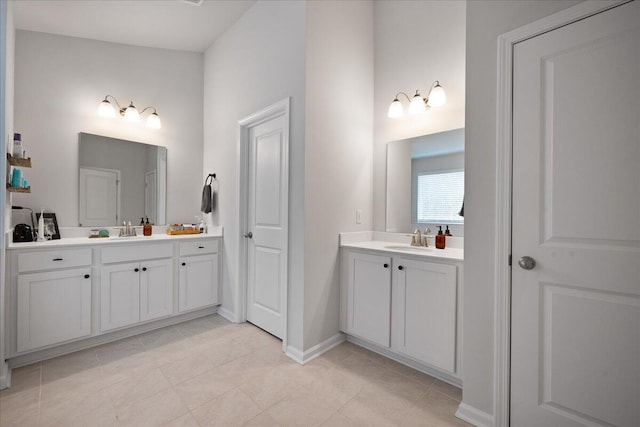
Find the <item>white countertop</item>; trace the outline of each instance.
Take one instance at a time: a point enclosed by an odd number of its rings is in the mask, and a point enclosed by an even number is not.
[[[23,242],[15,243],[11,242],[10,235],[7,244],[8,250],[41,248],[39,249],[51,248],[55,248],[67,246],[105,245],[111,244],[161,242],[196,239],[219,238],[223,236],[222,226],[207,234],[175,235],[168,235],[164,232],[159,232],[150,236],[125,237],[121,238],[114,236],[107,238],[71,237],[64,237],[60,239],[40,242]]]
[[[360,233],[340,233],[340,246],[342,247],[387,252],[388,253],[399,254],[463,262],[464,258],[464,252],[462,238],[451,239],[452,246],[444,249],[436,249],[432,244],[432,239],[428,248],[422,247],[414,247],[407,243],[406,235],[402,233],[394,233],[368,232]]]

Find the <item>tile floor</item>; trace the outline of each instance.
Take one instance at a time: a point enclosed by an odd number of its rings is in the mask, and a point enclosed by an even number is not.
[[[344,343],[304,366],[298,365],[281,353],[281,342],[252,325],[229,323],[217,314],[14,370],[11,389],[0,391],[0,426],[136,426],[312,426],[469,426],[454,416],[462,394],[456,388],[349,343]]]

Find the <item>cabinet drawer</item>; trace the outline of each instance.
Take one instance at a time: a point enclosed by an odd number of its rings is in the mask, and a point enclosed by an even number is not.
[[[210,253],[217,253],[219,249],[219,240],[209,240],[205,241],[186,242],[180,243],[180,256],[194,255]]]
[[[74,250],[66,249],[20,253],[18,256],[18,273],[34,271],[64,268],[88,266],[92,264],[92,253],[90,248],[76,249]]]
[[[104,264],[120,262],[125,262],[137,260],[155,259],[172,257],[173,253],[172,246],[170,243],[165,244],[132,245],[102,248],[101,262]]]

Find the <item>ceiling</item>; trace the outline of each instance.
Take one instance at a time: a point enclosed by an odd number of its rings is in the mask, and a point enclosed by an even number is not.
[[[198,0],[61,0],[52,1],[31,0],[12,1],[15,28],[21,29],[139,46],[199,52],[203,52],[223,33],[230,27],[254,4],[256,0],[204,0],[199,6],[194,5]]]

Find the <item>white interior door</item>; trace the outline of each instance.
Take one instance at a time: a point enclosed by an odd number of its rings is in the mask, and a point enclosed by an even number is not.
[[[511,385],[511,426],[640,426],[640,2],[635,1],[516,44],[514,51],[513,126],[512,336]],[[536,261],[534,269],[523,261],[526,255]]]
[[[249,128],[247,134],[248,151],[247,222],[247,290],[247,320],[277,337],[282,338],[285,330],[287,266],[288,153],[288,120],[286,115],[278,115]]]
[[[120,171],[113,170],[86,168],[80,168],[79,174],[80,178],[79,187],[79,222],[80,226],[94,226],[117,225],[120,217],[119,211],[120,207],[119,198],[119,193]]]

